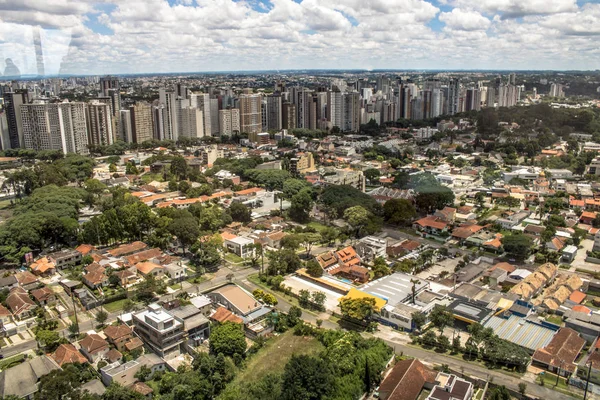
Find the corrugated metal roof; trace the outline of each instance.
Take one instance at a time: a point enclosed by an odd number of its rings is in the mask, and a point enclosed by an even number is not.
[[[491,327],[500,338],[511,342],[534,351],[547,345],[555,335],[556,331],[542,326],[515,315],[505,318],[492,316],[483,323],[484,327]]]

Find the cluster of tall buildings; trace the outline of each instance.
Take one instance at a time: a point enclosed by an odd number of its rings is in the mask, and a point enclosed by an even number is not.
[[[118,140],[133,143],[142,143],[152,139],[176,141],[183,137],[197,138],[245,133],[252,139],[262,132],[301,128],[358,132],[361,125],[373,120],[379,124],[402,119],[419,120],[489,107],[508,107],[516,105],[524,87],[516,85],[514,73],[504,78],[500,76],[488,83],[478,82],[463,85],[458,78],[440,79],[428,79],[419,83],[400,77],[379,76],[374,80],[362,78],[351,81],[338,78],[330,79],[327,85],[310,88],[298,85],[288,87],[285,82],[276,81],[272,90],[259,91],[249,88],[236,91],[230,87],[205,86],[202,92],[191,90],[182,83],[158,89],[158,98],[151,102],[142,101],[124,104],[121,97],[124,92],[117,77],[100,77],[94,84],[99,84],[98,97],[85,102],[51,101],[36,91],[9,88],[3,93],[4,119],[0,118],[0,133],[2,148],[29,148],[37,150],[56,150],[86,154],[90,145],[109,145]],[[561,85],[553,85],[552,92],[562,93]],[[49,88],[60,91],[60,84],[53,84]]]

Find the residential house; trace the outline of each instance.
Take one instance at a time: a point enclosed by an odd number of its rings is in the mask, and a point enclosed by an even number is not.
[[[117,276],[120,280],[121,284],[121,286],[126,287],[130,285],[135,284],[138,280],[139,279],[137,274],[136,273],[137,269],[134,268],[136,267],[132,267],[135,271],[133,271],[130,268],[114,272],[113,271],[113,275]]]
[[[437,210],[432,216],[436,217],[441,220],[448,223],[453,223],[455,219],[457,210],[456,208],[446,206],[441,210]]]
[[[106,337],[108,342],[115,347],[118,351],[124,351],[126,343],[128,343],[133,337],[133,330],[128,326],[124,324],[117,325],[111,325],[107,326],[104,330],[104,334]]]
[[[140,394],[143,398],[147,400],[151,400],[153,396],[153,389],[145,383],[143,382],[136,382],[129,388],[133,391]]]
[[[153,262],[148,261],[144,262],[136,263],[135,267],[140,275],[145,276],[152,275],[157,278],[162,278],[165,273],[165,266],[160,265]]]
[[[326,251],[326,252],[319,254],[315,256],[315,260],[316,260],[324,271],[327,271],[328,269],[333,267],[337,265],[338,261],[336,257],[335,256],[333,251]]]
[[[13,367],[4,370],[0,372],[0,398],[8,397],[12,395],[21,398],[32,400],[39,387],[40,379],[52,371],[60,368],[58,364],[50,357],[44,355],[21,363]]]
[[[110,250],[107,252],[110,256],[115,257],[122,257],[127,256],[146,249],[148,246],[144,243],[140,241],[138,241],[131,243],[122,245]]]
[[[583,211],[580,216],[579,218],[579,222],[584,224],[591,225],[595,218],[596,218],[597,214],[598,213],[594,212]]]
[[[31,291],[31,294],[40,305],[43,306],[49,305],[55,303],[56,297],[54,293],[50,287],[46,286],[45,287]]]
[[[18,286],[18,281],[15,275],[11,275],[4,277],[0,278],[0,290],[8,289],[9,290],[17,286]]]
[[[154,303],[149,305],[147,309],[133,314],[133,324],[135,333],[142,339],[147,346],[151,348],[154,352],[162,357],[169,353],[179,353],[180,347],[184,339],[184,325],[182,320],[169,313],[158,304]]]
[[[62,251],[56,252],[48,254],[47,258],[54,264],[57,269],[63,269],[67,267],[74,266],[81,263],[82,257],[82,253],[76,250],[64,250]]]
[[[96,251],[96,250],[95,246],[87,244],[82,244],[75,248],[75,251],[79,252],[82,256],[85,256],[92,253]]]
[[[97,334],[93,333],[88,335],[83,339],[79,343],[81,351],[90,363],[94,363],[99,360],[105,357],[110,349],[107,341]]]
[[[335,252],[335,257],[337,258],[338,264],[342,264],[350,266],[351,265],[358,265],[362,262],[360,258],[352,246],[347,246],[347,247]]]
[[[413,223],[413,228],[418,231],[423,237],[432,236],[440,237],[448,234],[448,224],[444,221],[434,216],[428,216],[418,220]]]
[[[169,313],[182,320],[184,324],[184,330],[187,341],[190,346],[195,347],[199,345],[210,336],[210,324],[209,320],[202,312],[202,311],[193,305],[185,305],[169,310]]]
[[[581,352],[586,342],[576,331],[570,328],[562,327],[554,336],[548,345],[535,351],[532,358],[532,365],[545,368],[552,372],[556,373],[562,376],[569,377],[576,369],[575,361]]]
[[[47,257],[43,257],[30,264],[29,267],[34,275],[41,276],[49,276],[55,273],[56,269],[54,262],[50,261]]]
[[[224,240],[223,246],[230,252],[235,254],[240,257],[245,258],[251,256],[254,252],[254,241],[251,239],[234,235],[226,232],[221,235]]]
[[[238,316],[234,314],[226,308],[220,305],[210,317],[211,320],[221,323],[228,322],[232,322],[236,323],[243,324],[243,319]]]
[[[82,364],[88,362],[87,358],[82,355],[75,347],[72,343],[60,344],[55,351],[51,356],[54,361],[62,368],[64,364],[74,363],[78,363]]]
[[[221,305],[240,316],[245,316],[261,308],[263,306],[252,295],[236,285],[230,284],[217,289],[207,294],[207,295],[213,302]]]
[[[167,275],[168,275],[170,279],[181,280],[187,276],[186,269],[181,263],[171,263],[169,264],[164,266],[165,271]]]
[[[5,325],[9,324],[11,322],[12,318],[12,314],[6,307],[1,304],[0,305],[0,337],[1,335],[6,333],[6,329]]]
[[[421,247],[421,243],[413,240],[406,239],[399,242],[388,246],[386,250],[387,255],[391,257],[398,257],[411,252],[415,251]]]
[[[31,290],[38,286],[39,282],[39,278],[30,272],[28,271],[22,271],[24,272],[19,272],[15,274],[15,278],[17,279],[19,286],[26,290]]]
[[[153,261],[161,264],[166,262],[170,262],[170,257],[166,255],[158,248],[154,248],[134,253],[134,254],[125,257],[126,263],[131,266],[144,261]]]
[[[106,366],[100,370],[101,378],[102,382],[107,386],[114,382],[122,386],[130,386],[137,381],[136,374],[143,366],[147,366],[151,370],[150,379],[156,372],[163,372],[167,370],[167,363],[155,354],[149,353],[151,354],[145,354],[134,360],[122,364],[118,362],[113,363]]]
[[[433,389],[426,400],[470,400],[473,395],[473,384],[453,374],[448,374],[443,372],[439,372],[436,378],[437,385]]]
[[[374,236],[367,236],[360,239],[356,245],[356,251],[360,258],[369,261],[371,261],[378,257],[386,258],[387,240]]]
[[[101,268],[89,273],[83,275],[82,279],[83,283],[91,289],[96,289],[100,287],[103,287],[107,285],[109,280],[108,276],[104,272],[105,269],[101,267]]]
[[[423,388],[430,389],[435,385],[436,372],[422,364],[418,359],[405,359],[397,362],[384,378],[379,387],[378,391],[379,399],[384,400],[417,400]]]
[[[455,239],[462,245],[469,237],[483,229],[483,226],[472,224],[474,225],[467,225],[458,227],[453,230],[451,235],[453,239]]]
[[[11,289],[6,299],[6,303],[13,315],[16,319],[21,320],[25,319],[31,316],[34,310],[37,306],[30,298],[26,291],[20,287],[15,288]]]
[[[365,283],[369,281],[370,277],[370,273],[369,269],[358,265],[339,264],[334,267],[327,272],[332,275],[339,275],[354,282]]]

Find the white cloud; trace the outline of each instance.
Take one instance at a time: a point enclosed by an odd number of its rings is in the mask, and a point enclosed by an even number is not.
[[[479,12],[473,11],[464,11],[459,8],[455,8],[450,12],[443,13],[439,16],[439,20],[445,23],[447,27],[451,29],[468,31],[485,30],[490,26],[491,22],[489,19],[483,16]]]
[[[596,42],[600,29],[600,4],[591,4],[578,8],[573,0],[447,0],[448,11],[440,13],[441,0],[304,0],[299,3],[293,0],[271,0],[265,5],[253,0],[177,0],[171,5],[165,0],[102,0],[114,5],[114,10],[89,0],[0,0],[0,54],[33,54],[26,32],[38,24],[44,29],[57,28],[72,34],[68,54],[62,61],[61,73],[127,73],[289,68],[493,68],[519,69],[540,68],[596,68],[600,61],[599,47]],[[92,12],[97,22],[111,29],[114,35],[102,35],[89,29],[86,24]],[[432,30],[437,18],[444,24],[443,29]],[[17,61],[31,64],[31,56]]]

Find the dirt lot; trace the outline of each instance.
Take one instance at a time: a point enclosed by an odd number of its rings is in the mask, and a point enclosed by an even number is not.
[[[326,296],[325,307],[328,311],[332,311],[337,309],[339,300],[343,295],[333,291],[325,289],[321,286],[315,284],[296,276],[292,276],[287,278],[283,283],[283,284],[292,288],[292,292],[297,294],[301,290],[305,289],[311,292],[319,291],[325,293]]]

